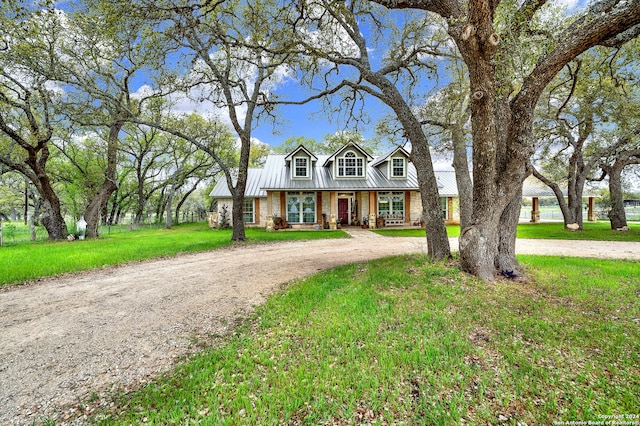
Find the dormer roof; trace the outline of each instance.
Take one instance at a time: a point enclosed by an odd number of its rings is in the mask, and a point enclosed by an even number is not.
[[[322,167],[328,167],[340,154],[349,149],[352,149],[361,153],[367,160],[367,162],[373,160],[372,154],[370,154],[363,148],[355,142],[349,142],[344,145],[337,150],[331,155],[327,159],[324,163]]]
[[[391,151],[386,154],[375,159],[370,165],[370,166],[374,167],[379,165],[385,162],[389,161],[389,159],[393,157],[397,157],[397,154],[400,153],[405,157],[409,159],[410,159],[410,154],[402,147],[397,147],[397,148]]]
[[[293,157],[297,154],[302,151],[303,152],[309,157],[310,157],[312,161],[317,161],[318,159],[314,154],[301,144],[284,158],[287,163],[290,162]]]

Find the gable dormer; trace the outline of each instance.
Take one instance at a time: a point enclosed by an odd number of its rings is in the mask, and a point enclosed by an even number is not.
[[[317,157],[302,145],[299,145],[297,148],[285,157],[286,166],[290,168],[290,178],[296,180],[312,180],[313,164],[317,161]]]
[[[401,146],[376,160],[370,165],[377,167],[388,179],[406,179],[408,175],[408,165],[410,160],[409,155]]]
[[[327,159],[323,165],[325,167],[330,167],[334,179],[365,179],[367,175],[367,167],[369,162],[374,158],[355,142],[349,142],[335,152]]]

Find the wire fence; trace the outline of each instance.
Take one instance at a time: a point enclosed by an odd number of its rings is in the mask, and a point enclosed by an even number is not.
[[[43,225],[37,225],[32,228],[20,221],[0,221],[0,246],[6,247],[35,242],[43,242],[48,240],[48,234]],[[118,233],[149,229],[157,229],[164,228],[165,224],[164,220],[158,221],[148,219],[136,224],[132,220],[128,218],[121,223],[114,225],[99,225],[99,235],[108,235]],[[198,214],[190,214],[182,217],[179,224],[188,223],[203,222],[207,219]],[[70,234],[77,234],[76,229],[76,222],[67,220],[67,229]],[[178,225],[174,220],[173,226]]]
[[[539,208],[540,214],[540,221],[556,221],[563,220],[563,216],[559,206],[542,206]],[[627,221],[640,221],[640,207],[636,206],[637,207],[626,207],[625,210]],[[520,219],[523,220],[531,220],[531,206],[524,206],[521,208]],[[597,210],[596,213],[599,220],[608,220],[608,211],[602,210]],[[583,210],[583,220],[587,222],[587,210]]]

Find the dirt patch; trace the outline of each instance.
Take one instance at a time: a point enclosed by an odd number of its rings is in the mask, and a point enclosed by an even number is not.
[[[367,231],[357,231],[351,239],[277,243],[233,248],[104,269],[41,281],[33,285],[12,288],[0,291],[0,424],[27,424],[47,416],[64,425],[66,419],[78,416],[71,408],[95,394],[100,395],[115,389],[136,387],[170,368],[184,356],[198,349],[198,341],[226,335],[238,319],[244,318],[284,283],[334,266],[392,255],[426,250],[426,241],[421,238],[386,238]],[[632,249],[640,257],[639,242]]]

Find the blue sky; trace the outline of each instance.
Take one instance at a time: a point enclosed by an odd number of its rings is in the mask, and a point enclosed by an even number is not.
[[[345,128],[346,123],[328,119],[326,114],[322,109],[322,101],[314,101],[306,105],[286,106],[279,106],[277,112],[283,117],[285,122],[274,127],[270,122],[261,123],[253,132],[253,136],[261,141],[270,145],[278,145],[288,138],[302,136],[313,138],[317,140],[322,140],[326,134],[334,133],[345,129],[353,130],[353,122]],[[370,124],[358,124],[358,130],[366,138],[374,137],[374,127],[376,122],[384,116],[392,113],[389,107],[371,96],[366,96],[365,107],[370,119]],[[294,81],[290,80],[278,89],[278,93],[285,99],[300,99],[305,96],[300,86]],[[552,3],[566,6],[570,14],[585,7],[587,0],[560,0]],[[425,74],[424,83],[426,88],[434,85]],[[441,75],[441,80],[447,80],[447,76]]]
[[[323,140],[325,135],[345,130],[345,121],[339,122],[335,119],[331,120],[323,110],[322,101],[313,101],[305,105],[282,105],[278,107],[277,112],[283,119],[284,123],[274,126],[269,122],[261,123],[252,135],[261,141],[270,145],[278,145],[283,141],[291,137],[305,136],[319,141]],[[371,119],[371,124],[358,124],[358,131],[366,138],[374,137],[374,127],[377,120],[389,113],[388,107],[373,97],[368,97],[365,102],[365,107]],[[282,92],[286,95],[291,96],[299,95],[302,91],[292,83]],[[352,122],[346,130],[351,130],[355,127]]]
[[[275,146],[280,144],[288,138],[302,136],[322,140],[325,135],[334,133],[338,131],[354,129],[354,123],[347,124],[344,116],[330,120],[323,108],[323,101],[317,100],[304,105],[282,105],[276,108],[276,114],[280,117],[282,122],[274,126],[269,120],[262,120],[253,131],[253,137],[269,145]],[[367,96],[365,100],[365,108],[370,120],[368,124],[358,123],[358,130],[366,138],[372,138],[374,134],[374,126],[380,118],[391,113],[391,109],[372,96]],[[287,78],[274,90],[281,99],[294,100],[299,100],[309,95],[294,78]],[[211,111],[210,106],[196,104],[186,100],[178,106],[178,111],[186,112],[196,110],[202,112]],[[566,5],[570,11],[575,11],[584,6],[586,0],[562,0],[553,3]],[[423,85],[423,90],[428,91],[433,84],[425,73]],[[223,122],[228,120],[227,113],[223,110],[218,112]],[[441,75],[441,82],[448,79],[445,75]],[[376,51],[371,54],[375,56]]]

